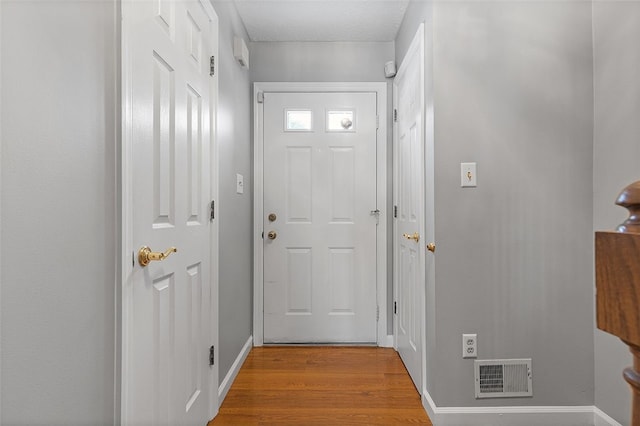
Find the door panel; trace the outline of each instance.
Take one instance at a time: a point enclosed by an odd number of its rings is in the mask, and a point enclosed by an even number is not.
[[[287,308],[286,310],[287,314],[299,314],[303,313],[308,314],[312,314],[312,266],[313,262],[312,255],[312,250],[309,248],[287,248],[287,265],[288,273],[286,279],[287,292],[286,293]]]
[[[330,204],[332,215],[330,219],[331,223],[354,223],[354,216],[355,184],[356,180],[355,171],[355,151],[353,147],[339,148],[341,147],[332,147],[330,150],[330,172],[331,194],[329,202]]]
[[[211,231],[207,213],[211,190],[210,79],[207,59],[212,51],[211,41],[203,34],[211,34],[212,22],[199,1],[174,1],[161,0],[154,2],[123,1],[123,30],[126,42],[124,65],[125,107],[125,149],[130,151],[130,181],[124,184],[128,188],[131,218],[130,243],[134,250],[134,265],[124,290],[128,295],[123,317],[123,424],[192,425],[207,423],[214,396],[209,392],[212,370],[208,364],[208,349],[211,344]],[[137,261],[137,249],[148,245],[154,252],[163,252],[170,247],[178,248],[163,261],[153,261],[143,268]]]
[[[377,220],[370,212],[376,209],[376,183],[377,101],[375,93],[264,93],[264,339],[265,343],[308,342],[376,342],[376,238]],[[267,219],[272,212],[278,218],[273,222]],[[275,239],[269,239],[269,231],[277,232]],[[332,123],[326,122],[329,116],[333,117]]]
[[[330,303],[329,310],[330,314],[347,314],[356,315],[354,298],[356,289],[355,286],[355,250],[352,248],[329,248],[329,281]]]
[[[286,197],[286,215],[288,223],[312,223],[312,208],[311,204],[312,196],[312,151],[311,147],[293,147],[289,146],[286,148],[287,154],[287,161],[285,170],[287,174],[285,191]]]
[[[424,185],[425,177],[424,136],[423,119],[424,115],[423,96],[424,91],[423,78],[422,42],[420,34],[416,36],[394,80],[395,106],[397,113],[397,120],[395,124],[396,174],[396,189],[395,204],[398,209],[398,215],[395,221],[395,257],[394,264],[396,284],[397,317],[396,342],[398,351],[417,389],[422,390],[423,340],[425,268],[425,202]],[[408,237],[416,234],[420,237],[418,241]]]

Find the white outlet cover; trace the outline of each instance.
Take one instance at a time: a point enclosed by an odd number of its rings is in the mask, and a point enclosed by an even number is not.
[[[244,192],[243,175],[239,174],[236,174],[236,184],[237,182],[236,190],[237,194],[243,194]]]
[[[462,344],[463,354],[463,358],[477,358],[477,334],[463,334],[463,340]]]
[[[475,162],[469,162],[467,163],[461,163],[461,187],[477,187],[477,168]]]

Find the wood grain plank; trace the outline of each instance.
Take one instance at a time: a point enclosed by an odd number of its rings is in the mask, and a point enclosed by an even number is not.
[[[397,353],[393,349],[365,347],[264,347],[253,349],[241,369],[224,402],[217,417],[208,426],[233,425],[383,425],[409,424],[432,425],[421,404],[421,399]]]

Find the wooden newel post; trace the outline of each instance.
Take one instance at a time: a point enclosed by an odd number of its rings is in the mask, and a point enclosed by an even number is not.
[[[633,356],[633,366],[624,370],[623,376],[632,388],[632,426],[640,426],[640,180],[625,188],[615,203],[629,209],[629,218],[617,228],[617,232],[596,232],[595,238],[597,327],[618,337],[628,345]]]

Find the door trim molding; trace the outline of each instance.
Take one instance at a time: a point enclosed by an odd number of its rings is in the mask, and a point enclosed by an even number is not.
[[[379,317],[377,325],[377,346],[388,346],[387,329],[387,221],[388,214],[387,207],[387,82],[343,82],[327,83],[255,82],[253,91],[254,131],[253,137],[254,147],[254,227],[253,238],[254,252],[253,256],[254,270],[253,346],[262,346],[264,342],[263,324],[264,282],[264,267],[263,260],[264,250],[262,234],[264,213],[263,208],[264,187],[263,182],[263,160],[264,156],[263,143],[263,105],[258,94],[266,92],[319,92],[375,92],[377,96],[377,114],[380,118],[377,133],[377,208],[381,211],[376,239],[377,243],[376,288]]]
[[[133,94],[131,85],[132,73],[129,25],[124,21],[130,1],[116,4],[120,42],[120,81],[119,101],[120,143],[118,154],[120,165],[118,186],[119,192],[119,229],[118,284],[116,291],[116,355],[114,403],[118,424],[128,425],[129,394],[130,378],[127,353],[130,349],[128,324],[131,320],[132,301],[131,282],[133,272],[132,257],[135,250],[133,243],[133,189],[132,185],[133,169],[133,144],[132,129],[135,121],[131,110]],[[211,337],[212,345],[219,347],[218,293],[219,283],[218,269],[219,253],[219,222],[217,218],[211,222],[209,241],[211,253],[210,274],[211,285],[210,304]],[[219,170],[217,127],[218,95],[218,71],[209,81],[210,103],[209,107],[210,121],[210,167],[211,199],[218,200]],[[218,57],[219,47],[219,18],[212,5],[207,0],[198,0],[211,22],[211,54]],[[219,362],[210,368],[208,388],[210,396],[209,420],[216,416],[219,408],[218,391]]]
[[[219,206],[219,150],[217,124],[219,97],[219,71],[217,70],[210,78],[209,90],[210,100],[209,108],[210,120],[210,173],[210,203],[213,199]],[[211,255],[210,270],[211,289],[210,294],[210,301],[211,343],[216,348],[220,348],[219,341],[219,252],[219,213],[210,221],[210,251]],[[211,21],[211,54],[217,62],[219,58],[219,34],[220,30],[219,18],[215,10],[209,1],[199,0]],[[219,362],[215,362],[211,369],[209,388],[210,402],[209,419],[213,419],[218,413],[222,401],[219,397],[218,391],[219,379]]]
[[[434,240],[433,183],[433,144],[427,144],[427,122],[425,96],[425,50],[424,23],[421,22],[403,58],[393,83],[393,109],[398,110],[398,95],[397,84],[400,76],[407,72],[407,59],[412,55],[419,55],[421,68],[420,73],[421,91],[420,95],[422,122],[422,137],[423,155],[421,168],[424,181],[424,213],[421,218],[420,231],[424,236],[424,243]],[[420,329],[421,372],[420,376],[422,392],[426,392],[426,327],[426,294],[425,285],[421,285],[418,296],[420,301],[419,305],[418,322]],[[393,189],[394,195],[393,204],[398,205],[399,168],[397,162],[399,158],[398,150],[399,138],[397,124],[393,122]],[[398,299],[398,247],[394,243],[393,252],[393,299],[396,303]],[[423,277],[426,284],[429,279],[433,279],[433,257],[425,253]],[[398,351],[398,321],[394,316],[393,327],[393,347]],[[396,239],[398,224],[394,217],[393,224],[393,234]]]

